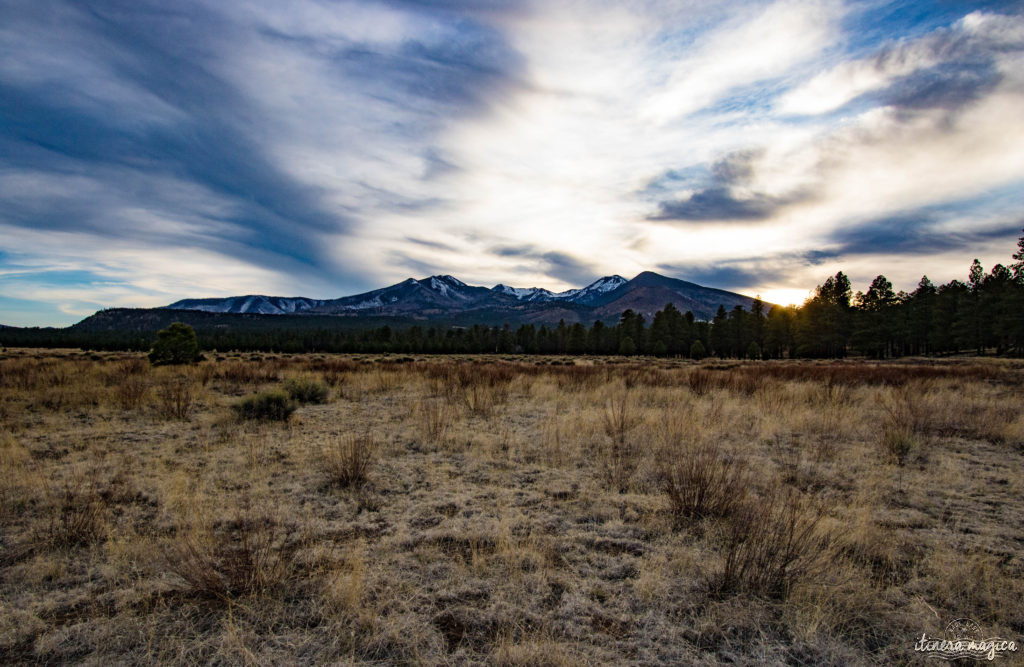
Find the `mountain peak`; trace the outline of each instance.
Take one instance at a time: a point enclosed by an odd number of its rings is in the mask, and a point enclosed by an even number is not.
[[[539,287],[521,288],[500,284],[490,288],[469,285],[448,274],[435,275],[420,279],[409,278],[400,283],[361,294],[326,300],[249,295],[216,299],[187,299],[173,303],[170,308],[225,313],[291,314],[432,318],[461,316],[485,317],[540,322],[547,318],[573,318],[585,322],[598,318],[613,319],[629,308],[639,312],[652,313],[671,302],[683,311],[690,310],[699,318],[710,319],[719,305],[748,307],[752,300],[748,297],[671,278],[645,270],[630,281],[617,274],[602,277],[583,287],[556,293]]]

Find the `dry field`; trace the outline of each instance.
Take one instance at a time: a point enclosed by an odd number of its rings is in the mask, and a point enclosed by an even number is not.
[[[912,647],[922,633],[941,637],[949,620],[970,617],[990,634],[1021,641],[1024,630],[1024,364],[1002,360],[738,363],[592,359],[219,355],[190,368],[151,368],[141,355],[8,349],[0,366],[0,663],[112,663],[641,664],[880,664],[926,662]],[[305,399],[287,421],[254,418],[271,411],[232,409],[248,395],[276,388]]]

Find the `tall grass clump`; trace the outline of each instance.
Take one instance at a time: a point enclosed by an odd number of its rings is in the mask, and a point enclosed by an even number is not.
[[[242,597],[265,595],[281,590],[294,578],[296,569],[296,554],[300,545],[292,529],[275,519],[250,507],[242,507],[228,520],[218,522],[206,530],[186,530],[164,551],[166,567],[184,583],[188,591],[199,598],[225,603]]]
[[[926,420],[920,398],[921,386],[905,385],[893,389],[883,398],[883,417],[880,438],[880,447],[884,456],[891,462],[895,463],[899,468],[898,487],[902,491],[902,482],[903,470],[910,455],[920,445],[920,435],[924,431]]]
[[[180,374],[176,374],[162,377],[156,386],[157,402],[157,410],[162,418],[174,420],[186,420],[189,416],[196,399],[194,381],[188,375]]]
[[[80,479],[65,483],[57,490],[51,493],[49,516],[36,537],[36,542],[54,548],[65,548],[85,546],[95,543],[105,536],[107,529],[105,517],[106,504],[96,488]]]
[[[724,561],[721,569],[710,580],[712,594],[721,597],[743,593],[766,598],[785,599],[796,583],[821,571],[825,565],[834,540],[832,536],[819,530],[822,514],[819,507],[793,489],[774,485],[760,498],[750,497],[739,506],[727,522],[723,549]]]
[[[721,447],[711,442],[700,442],[692,445],[662,450],[659,474],[664,491],[668,498],[673,519],[677,525],[708,518],[723,518],[731,516],[745,503],[750,477],[741,460],[723,451]]]
[[[367,481],[367,475],[372,465],[378,450],[377,444],[371,436],[367,435],[358,436],[350,435],[343,438],[337,439],[322,449],[321,456],[323,467],[333,485],[343,487],[353,487],[360,486]]]
[[[607,401],[603,415],[603,425],[610,442],[601,452],[605,478],[610,486],[621,493],[627,492],[630,481],[638,466],[638,446],[631,434],[641,421],[641,417],[629,392],[623,392]]]
[[[287,421],[297,407],[291,397],[284,391],[280,389],[273,389],[248,396],[242,399],[232,407],[239,419],[265,421]]]
[[[288,379],[284,384],[284,389],[292,399],[300,403],[313,403],[317,404],[326,402],[329,395],[329,388],[326,383],[312,376],[301,376]]]

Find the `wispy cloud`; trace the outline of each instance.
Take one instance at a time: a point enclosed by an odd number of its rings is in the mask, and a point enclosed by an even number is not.
[[[747,293],[807,290],[839,267],[867,280],[874,262],[901,266],[894,282],[925,271],[937,279],[960,274],[965,256],[1005,262],[1024,195],[1024,17],[1017,3],[949,3],[897,11],[902,3],[821,1],[548,3],[539,1],[407,2],[345,1],[125,3],[56,1],[4,4],[0,36],[0,292],[7,322],[31,323],[31,312],[66,323],[101,305],[157,305],[188,296],[264,293],[334,297],[429,272],[451,273],[478,284],[529,284],[564,290],[608,273],[632,274],[652,267]]]

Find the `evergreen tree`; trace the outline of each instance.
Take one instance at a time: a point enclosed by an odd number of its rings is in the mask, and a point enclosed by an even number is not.
[[[710,340],[712,353],[720,357],[727,357],[729,345],[728,316],[724,306],[720,304],[715,316],[710,325]]]
[[[587,341],[587,332],[583,324],[576,322],[569,329],[567,344],[567,353],[576,355],[586,353]]]
[[[201,360],[197,335],[191,326],[180,322],[175,322],[157,333],[157,338],[149,354],[149,360],[154,365],[165,365],[188,364]]]

